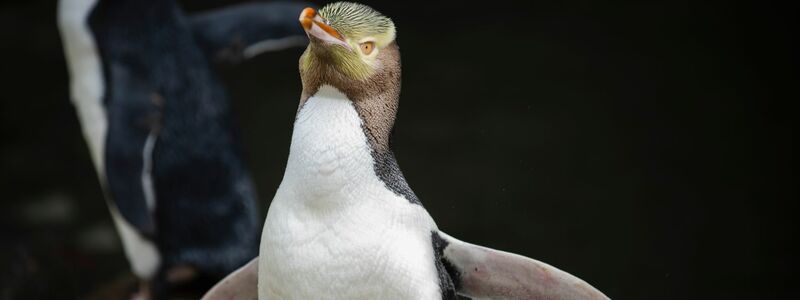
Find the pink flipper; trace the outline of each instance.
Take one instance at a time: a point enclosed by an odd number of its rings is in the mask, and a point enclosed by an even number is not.
[[[463,242],[439,232],[440,236],[449,243],[443,249],[442,257],[458,274],[451,274],[459,294],[476,299],[546,299],[550,300],[609,299],[607,296],[584,281],[574,276],[542,262],[511,253],[491,249]]]
[[[203,296],[202,300],[258,300],[258,256],[248,263],[227,276],[213,287]]]

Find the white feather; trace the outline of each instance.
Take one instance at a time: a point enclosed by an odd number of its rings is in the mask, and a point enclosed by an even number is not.
[[[93,161],[99,176],[103,177],[104,142],[108,127],[105,109],[102,102],[104,91],[103,77],[100,60],[94,40],[88,27],[87,21],[89,14],[96,4],[97,0],[61,0],[58,7],[58,22],[64,47],[67,65],[71,80],[71,97],[82,125],[83,132],[88,144]]]
[[[150,212],[154,211],[156,204],[154,185],[152,179],[152,159],[153,151],[157,137],[157,132],[151,132],[146,139],[142,154],[143,164],[141,178],[146,204]]]
[[[131,265],[132,270],[134,274],[141,278],[148,279],[152,278],[155,274],[160,264],[161,260],[158,250],[152,242],[146,239],[129,223],[121,216],[117,208],[113,203],[109,203],[109,210],[111,213],[113,221],[122,241],[124,251]]]
[[[243,51],[243,55],[245,59],[249,59],[266,52],[279,51],[293,47],[305,45],[308,41],[306,37],[301,35],[296,36],[289,36],[277,39],[264,40],[253,44],[247,47]]]
[[[259,299],[440,299],[440,294],[431,243],[431,233],[436,227],[430,216],[420,205],[416,205],[390,191],[375,173],[369,146],[361,126],[362,122],[352,104],[341,92],[329,86],[323,86],[316,95],[310,97],[297,116],[292,139],[289,158],[283,180],[270,207],[262,235],[259,264]]]

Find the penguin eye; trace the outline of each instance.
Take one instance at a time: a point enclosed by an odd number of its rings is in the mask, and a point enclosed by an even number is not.
[[[360,44],[360,48],[361,52],[365,55],[370,55],[373,51],[375,47],[375,43],[371,41],[367,42],[365,42]]]

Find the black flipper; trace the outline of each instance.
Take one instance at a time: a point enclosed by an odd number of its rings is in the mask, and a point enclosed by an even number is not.
[[[153,88],[133,75],[133,71],[123,66],[112,63],[107,66],[108,78],[113,78],[115,84],[106,93],[115,101],[115,105],[108,106],[108,130],[105,155],[105,170],[108,188],[112,199],[123,218],[148,239],[153,240],[156,227],[153,214],[147,202],[155,202],[154,195],[147,185],[146,170],[147,161],[151,159],[153,145],[158,127],[160,113],[157,94]]]
[[[194,38],[207,57],[216,61],[231,63],[236,63],[264,52],[274,51],[297,46],[306,46],[307,38],[304,31],[298,22],[298,17],[303,9],[310,5],[302,2],[280,2],[260,3],[256,2],[234,5],[229,7],[192,15],[190,20]]]

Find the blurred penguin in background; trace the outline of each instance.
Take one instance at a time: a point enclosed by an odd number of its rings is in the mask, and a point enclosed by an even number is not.
[[[71,96],[114,222],[133,273],[143,281],[135,297],[142,299],[164,299],[200,295],[215,282],[257,255],[260,229],[255,203],[256,196],[234,129],[227,96],[211,65],[215,61],[238,62],[263,52],[306,44],[305,32],[297,24],[297,16],[307,3],[258,3],[244,4],[187,17],[173,0],[59,0],[58,21],[71,81]]]

